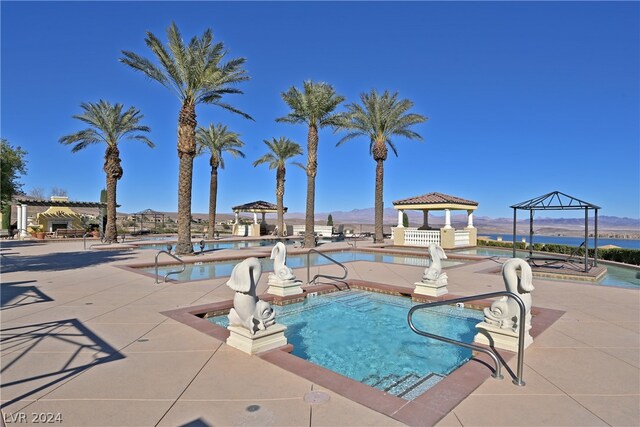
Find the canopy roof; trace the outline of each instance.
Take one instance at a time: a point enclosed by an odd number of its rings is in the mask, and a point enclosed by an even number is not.
[[[425,210],[441,210],[445,209],[460,210],[475,210],[478,206],[478,202],[473,201],[454,196],[436,192],[426,194],[405,199],[393,201],[394,209]]]
[[[99,208],[108,206],[106,203],[96,202],[89,202],[62,200],[49,200],[28,198],[13,198],[13,204],[18,204],[30,206],[55,207],[65,207],[88,208]]]
[[[151,215],[162,216],[166,215],[162,212],[155,211],[151,209],[147,209],[145,210],[131,214],[132,215],[146,215],[153,216]]]
[[[267,213],[277,213],[277,205],[260,200],[232,207],[233,212],[244,212]],[[283,210],[285,213],[288,209],[284,206]]]
[[[600,209],[599,206],[586,202],[558,191],[556,191],[510,206],[511,208],[525,210],[565,210],[588,209]]]

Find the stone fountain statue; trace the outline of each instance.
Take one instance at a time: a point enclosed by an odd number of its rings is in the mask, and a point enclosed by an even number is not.
[[[514,258],[504,263],[502,270],[502,274],[505,284],[506,290],[517,294],[523,301],[526,309],[525,328],[528,331],[531,327],[531,318],[530,311],[532,302],[531,293],[534,289],[532,282],[532,273],[531,268],[526,261],[518,258]],[[506,296],[492,303],[490,308],[484,308],[485,322],[506,329],[511,329],[516,332],[519,327],[520,315],[519,306],[516,301]],[[520,270],[520,278],[517,274],[518,269]]]
[[[227,286],[236,291],[233,302],[234,307],[230,311],[228,316],[230,326],[240,326],[249,330],[253,336],[259,330],[264,330],[275,323],[275,313],[269,303],[258,299],[256,292],[256,287],[261,275],[261,265],[258,259],[253,257],[245,260],[235,266],[227,283]]]
[[[531,344],[533,340],[529,332],[531,328],[531,312],[532,300],[531,293],[534,289],[531,268],[525,260],[518,258],[513,258],[504,263],[502,270],[502,274],[506,290],[517,294],[522,300],[525,306],[525,319],[520,319],[519,305],[513,298],[506,296],[492,303],[490,307],[484,309],[484,321],[475,326],[479,331],[474,340],[478,342],[513,351],[517,351],[517,344],[519,329],[521,320],[525,323],[525,332],[524,337],[525,347]]]
[[[270,287],[267,291],[267,293],[280,296],[286,296],[298,294],[302,294],[301,281],[297,280],[291,269],[286,266],[286,247],[282,242],[278,242],[272,249],[270,258],[274,261],[273,265],[274,269],[273,273],[269,273],[268,283]]]
[[[441,259],[448,259],[444,250],[434,242],[429,245],[429,253],[431,257],[431,263],[424,271],[421,282],[415,282],[416,287],[413,293],[431,296],[435,296],[437,297],[448,293],[447,287],[448,281],[448,277],[446,272],[442,272],[442,266]]]
[[[432,242],[429,246],[429,253],[431,257],[431,265],[427,268],[425,270],[423,274],[422,281],[425,283],[442,284],[447,285],[448,277],[446,272],[442,272],[442,266],[441,259],[447,259],[446,253],[444,251],[440,246]]]

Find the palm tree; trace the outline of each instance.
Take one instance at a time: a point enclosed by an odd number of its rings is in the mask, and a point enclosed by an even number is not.
[[[160,64],[155,66],[149,59],[128,51],[122,51],[124,56],[120,61],[159,83],[177,96],[181,104],[178,120],[178,140],[177,145],[179,161],[178,194],[178,240],[175,253],[186,254],[193,252],[191,241],[191,209],[193,160],[196,154],[196,104],[212,104],[252,120],[249,115],[222,101],[223,95],[243,93],[233,85],[250,79],[242,67],[245,62],[244,58],[231,59],[224,63],[227,52],[221,42],[214,43],[212,31],[208,28],[200,38],[194,36],[188,45],[184,43],[177,26],[173,22],[167,30],[168,44],[166,48],[153,33],[148,32],[145,41]]]
[[[276,176],[277,223],[277,229],[279,238],[284,236],[284,205],[283,201],[285,189],[284,189],[286,170],[286,161],[294,157],[303,153],[300,145],[284,137],[277,139],[274,137],[271,141],[267,140],[263,141],[271,151],[261,157],[253,163],[254,167],[264,163],[268,164],[269,169],[277,169]],[[304,168],[303,165],[294,162],[293,164]]]
[[[302,91],[295,87],[292,87],[281,95],[285,103],[291,108],[291,112],[283,117],[276,119],[277,122],[299,124],[303,123],[308,125],[307,150],[308,157],[306,166],[307,178],[307,190],[304,245],[309,248],[315,246],[314,225],[315,193],[315,180],[317,173],[317,164],[318,130],[327,126],[336,126],[339,122],[340,115],[333,112],[346,98],[337,94],[332,86],[326,83],[318,83],[310,81],[304,81]]]
[[[84,149],[92,144],[103,143],[107,145],[105,153],[103,169],[106,174],[107,206],[107,221],[104,239],[108,242],[113,242],[117,239],[116,218],[116,195],[117,181],[123,176],[123,172],[118,145],[124,139],[137,140],[152,148],[156,146],[152,143],[143,132],[150,132],[150,128],[139,123],[145,117],[133,106],[123,112],[123,104],[111,105],[108,101],[101,100],[97,103],[81,103],[83,113],[72,117],[90,125],[86,129],[61,137],[58,142],[67,145],[73,145],[72,152],[74,153]]]
[[[398,92],[392,94],[387,90],[380,96],[374,88],[370,93],[361,93],[362,106],[354,103],[347,105],[347,112],[343,117],[338,129],[351,131],[337,143],[337,147],[350,139],[361,136],[369,138],[369,150],[376,164],[375,189],[375,231],[374,242],[383,242],[383,213],[384,207],[383,190],[384,162],[388,155],[387,144],[397,157],[397,150],[390,137],[400,136],[410,139],[423,140],[421,136],[409,128],[414,125],[425,122],[428,118],[419,114],[407,113],[414,103],[409,100],[398,100]]]
[[[224,169],[224,161],[222,156],[223,152],[231,154],[234,158],[241,157],[245,157],[244,153],[238,149],[245,145],[239,138],[239,134],[228,130],[227,127],[221,124],[214,125],[210,124],[208,128],[199,127],[196,132],[196,137],[198,149],[197,155],[207,152],[211,153],[209,162],[211,166],[209,209],[209,217],[208,238],[212,239],[214,235],[216,208],[217,191],[218,173],[218,168]]]

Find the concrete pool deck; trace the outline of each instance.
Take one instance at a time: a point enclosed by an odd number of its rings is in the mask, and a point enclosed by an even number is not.
[[[1,399],[4,424],[18,423],[23,413],[29,423],[35,414],[61,414],[61,425],[77,426],[216,425],[402,425],[398,421],[282,369],[258,357],[252,357],[159,313],[179,308],[226,301],[234,295],[225,285],[226,278],[181,283],[153,284],[153,279],[116,266],[153,262],[156,250],[84,251],[82,240],[61,242],[3,241],[0,252],[2,265],[1,354]],[[524,387],[514,386],[508,377],[501,381],[489,378],[438,423],[443,426],[478,425],[603,425],[640,426],[640,292],[636,290],[535,278],[534,306],[564,311],[564,315],[539,336],[525,352]],[[480,261],[448,269],[450,294],[471,295],[504,289],[501,276],[493,273],[493,261]],[[360,261],[347,264],[350,278],[411,288],[421,276],[423,267]],[[270,248],[216,251],[213,257],[235,254],[242,258],[256,254],[268,255]],[[324,391],[331,397],[328,402],[316,404],[305,402],[304,395],[313,391]],[[264,273],[257,292],[265,292],[267,277]],[[330,243],[324,247],[347,248],[347,243]],[[328,266],[311,269],[332,272],[336,268]],[[306,269],[296,269],[298,278],[306,277]]]

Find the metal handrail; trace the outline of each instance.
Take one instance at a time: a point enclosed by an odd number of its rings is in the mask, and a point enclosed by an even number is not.
[[[168,255],[181,263],[182,267],[181,270],[177,270],[169,271],[164,277],[163,282],[166,282],[167,277],[172,274],[179,274],[185,271],[186,265],[184,261],[178,257],[172,254],[166,250],[161,250],[156,254],[155,259],[155,283],[157,284],[159,283],[158,278],[159,274],[158,273],[158,258],[160,254],[164,253]]]
[[[307,253],[307,257],[306,261],[307,265],[307,284],[315,283],[315,280],[321,277],[337,280],[343,280],[347,277],[348,269],[341,263],[332,258],[325,254],[315,249],[311,248]],[[310,273],[310,255],[312,252],[316,253],[327,259],[333,263],[341,267],[344,271],[344,276],[341,277],[322,274],[317,274],[309,281]]]
[[[525,382],[522,380],[522,376],[524,356],[524,341],[526,308],[520,296],[512,292],[505,291],[496,292],[452,299],[421,304],[416,305],[410,309],[407,318],[410,328],[417,334],[448,343],[457,345],[484,353],[490,356],[496,365],[495,372],[492,376],[499,379],[502,378],[500,362],[494,351],[486,348],[419,330],[415,326],[412,318],[415,311],[422,309],[451,304],[496,297],[501,296],[505,296],[513,298],[519,306],[520,312],[519,325],[518,349],[517,372],[516,377],[512,382],[519,386],[524,386]]]
[[[351,242],[345,238],[346,243],[354,249],[357,249],[357,242],[358,238],[356,236],[352,236],[351,238]]]

